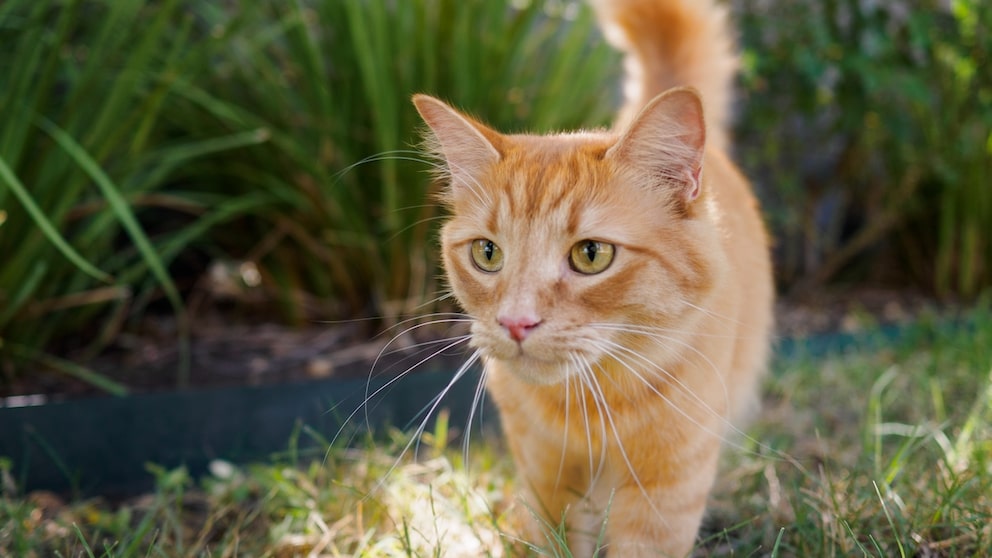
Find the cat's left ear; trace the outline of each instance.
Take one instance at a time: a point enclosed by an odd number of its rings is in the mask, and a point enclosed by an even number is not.
[[[646,105],[615,144],[608,151],[606,157],[614,159],[624,167],[631,168],[656,184],[673,184],[677,186],[683,202],[693,202],[701,193],[702,158],[705,146],[706,133],[701,100],[697,92],[691,88],[676,88],[659,95]]]
[[[456,192],[463,187],[474,189],[478,183],[478,177],[482,175],[487,168],[499,161],[501,155],[498,149],[500,135],[481,124],[460,113],[443,102],[427,95],[418,94],[413,97],[413,102],[422,117],[433,133],[436,143],[433,147],[445,159],[451,179],[451,189]]]

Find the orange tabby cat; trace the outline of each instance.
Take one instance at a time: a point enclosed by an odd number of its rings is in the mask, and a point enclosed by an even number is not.
[[[430,129],[451,181],[444,198],[453,212],[442,233],[444,264],[453,292],[472,319],[473,345],[484,355],[486,383],[497,406],[522,484],[528,490],[528,513],[541,515],[553,525],[565,517],[572,554],[590,557],[601,543],[610,556],[683,556],[691,551],[715,475],[721,443],[736,418],[752,404],[767,354],[773,292],[766,234],[748,184],[724,153],[724,119],[735,62],[722,11],[709,0],[596,0],[595,5],[611,39],[628,53],[627,103],[614,130],[544,136],[500,134],[426,95],[413,100]],[[545,540],[533,520],[523,536],[537,544]]]

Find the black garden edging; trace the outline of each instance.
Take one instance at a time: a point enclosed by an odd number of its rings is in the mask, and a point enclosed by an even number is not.
[[[269,458],[273,454],[286,451],[291,440],[297,441],[297,451],[326,449],[314,436],[298,435],[303,425],[330,440],[339,430],[344,420],[364,402],[367,395],[385,384],[385,380],[337,380],[333,379],[263,386],[207,389],[130,395],[126,397],[100,397],[25,407],[0,408],[0,456],[11,460],[15,482],[22,492],[40,489],[81,494],[126,495],[150,489],[154,481],[146,466],[151,463],[170,469],[184,464],[194,476],[202,475],[213,458],[240,463]],[[348,421],[349,428],[380,430],[385,424],[405,428],[420,423],[423,412],[449,383],[456,366],[448,362],[435,364],[432,370],[409,375],[386,388]],[[946,329],[911,326],[881,328],[868,335],[834,334],[801,339],[784,339],[777,342],[778,369],[782,371],[782,359],[815,358],[851,348],[876,348],[897,342],[920,342]],[[449,409],[451,425],[467,424],[478,381],[478,370],[471,370],[448,391],[439,408]],[[494,424],[495,413],[487,409],[487,425]]]
[[[138,394],[121,397],[102,396],[33,406],[0,408],[0,456],[11,460],[18,489],[25,492],[40,489],[86,495],[126,496],[153,488],[153,477],[146,467],[150,463],[169,468],[185,465],[195,477],[203,474],[211,460],[222,459],[240,463],[270,458],[275,453],[287,451],[292,440],[298,453],[320,453],[347,419],[349,436],[389,425],[419,425],[424,411],[451,379],[453,367],[446,366],[447,373],[435,366],[386,385],[387,380],[319,380],[281,384]],[[472,369],[446,393],[440,408],[449,409],[451,425],[467,424],[479,373]],[[381,392],[362,407],[367,396],[385,385]],[[303,425],[320,436],[300,434]]]

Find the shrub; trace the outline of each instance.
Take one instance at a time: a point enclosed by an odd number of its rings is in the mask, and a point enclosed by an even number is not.
[[[761,184],[777,239],[777,259],[783,284],[800,289],[842,278],[885,278],[933,289],[938,293],[971,296],[992,282],[992,270],[985,263],[992,254],[992,203],[987,186],[992,173],[992,73],[981,70],[992,64],[992,10],[981,0],[954,0],[946,9],[943,2],[923,0],[828,0],[821,2],[742,0],[734,2],[742,29],[745,69],[742,85],[744,102],[739,130],[740,159]]]

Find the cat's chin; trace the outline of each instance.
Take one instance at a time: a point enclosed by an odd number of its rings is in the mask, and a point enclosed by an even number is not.
[[[524,354],[515,357],[507,359],[496,358],[492,359],[502,369],[529,383],[540,385],[553,385],[564,381],[570,376],[570,368],[565,362],[545,360]]]

